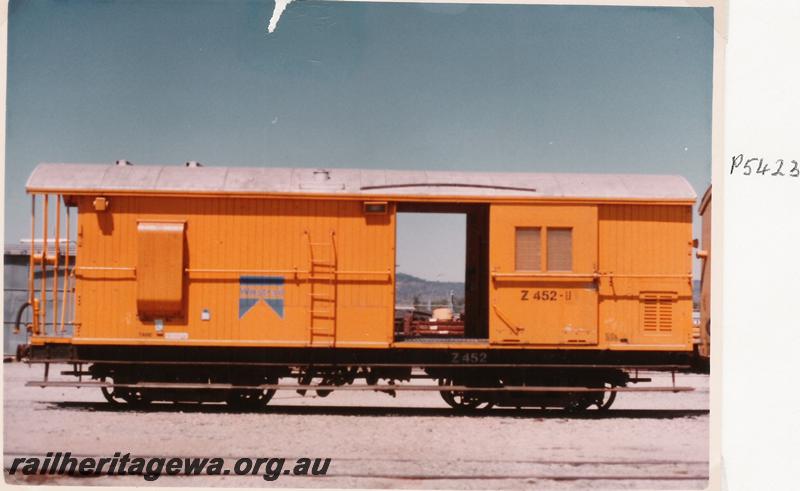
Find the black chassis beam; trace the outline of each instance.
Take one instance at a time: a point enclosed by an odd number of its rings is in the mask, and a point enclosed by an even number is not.
[[[515,349],[446,349],[395,348],[383,349],[320,348],[201,347],[54,344],[27,346],[23,357],[32,363],[82,363],[156,365],[251,365],[274,366],[318,366],[322,365],[351,366],[475,367],[479,366],[496,367],[532,366],[573,368],[620,368],[687,371],[695,362],[692,352],[658,351],[642,351]]]

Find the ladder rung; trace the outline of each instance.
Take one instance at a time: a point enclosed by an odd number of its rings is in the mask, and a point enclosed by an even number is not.
[[[335,333],[327,331],[318,331],[312,330],[311,333],[314,336],[327,336],[331,337],[335,336]]]
[[[334,299],[332,296],[328,295],[311,293],[309,295],[312,299],[323,300],[328,300],[333,301]]]
[[[336,265],[332,263],[325,261],[318,261],[312,260],[311,263],[313,265],[322,266],[335,267]]]
[[[313,314],[330,314],[334,311],[330,310],[311,310],[310,312]]]

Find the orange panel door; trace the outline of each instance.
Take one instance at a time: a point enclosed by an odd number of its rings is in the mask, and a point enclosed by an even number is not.
[[[179,317],[183,314],[184,244],[185,221],[139,221],[137,225],[138,243],[138,259],[136,271],[137,283],[137,305],[140,318],[147,319],[158,317]]]
[[[542,205],[492,205],[490,215],[490,342],[498,344],[585,345],[597,344],[598,294],[596,281],[598,240],[597,227],[597,207],[591,206]]]

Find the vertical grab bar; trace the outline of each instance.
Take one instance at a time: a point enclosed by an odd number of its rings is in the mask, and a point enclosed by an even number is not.
[[[45,193],[43,203],[43,234],[42,245],[41,262],[42,266],[41,271],[41,296],[42,332],[46,337],[47,334],[47,284],[46,280],[47,266],[47,251],[48,219],[49,203],[48,201],[49,195]]]
[[[53,281],[52,283],[53,287],[53,335],[57,335],[58,331],[57,317],[58,315],[58,281],[60,245],[60,216],[61,202],[60,195],[56,195],[55,215],[56,215],[54,242],[54,258]]]
[[[31,239],[30,243],[29,260],[28,296],[28,302],[32,305],[34,297],[34,288],[35,251],[35,247],[33,239],[35,235],[35,219],[36,195],[31,195],[31,233],[30,235]]]
[[[28,299],[28,302],[31,306],[32,315],[31,316],[33,327],[33,332],[38,335],[38,309],[34,306],[35,292],[35,245],[33,239],[35,235],[35,220],[36,196],[34,193],[31,197],[31,227],[29,257]]]
[[[65,331],[65,314],[67,302],[67,287],[69,280],[68,276],[69,264],[70,234],[70,208],[65,203],[65,212],[66,216],[65,233],[66,241],[64,270],[62,292],[62,304],[60,324],[60,331],[63,335]]]

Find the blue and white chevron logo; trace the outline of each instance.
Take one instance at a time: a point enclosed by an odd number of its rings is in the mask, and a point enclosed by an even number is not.
[[[285,278],[281,276],[241,276],[239,280],[240,291],[239,300],[239,320],[259,302],[264,301],[282,320],[284,316]]]

